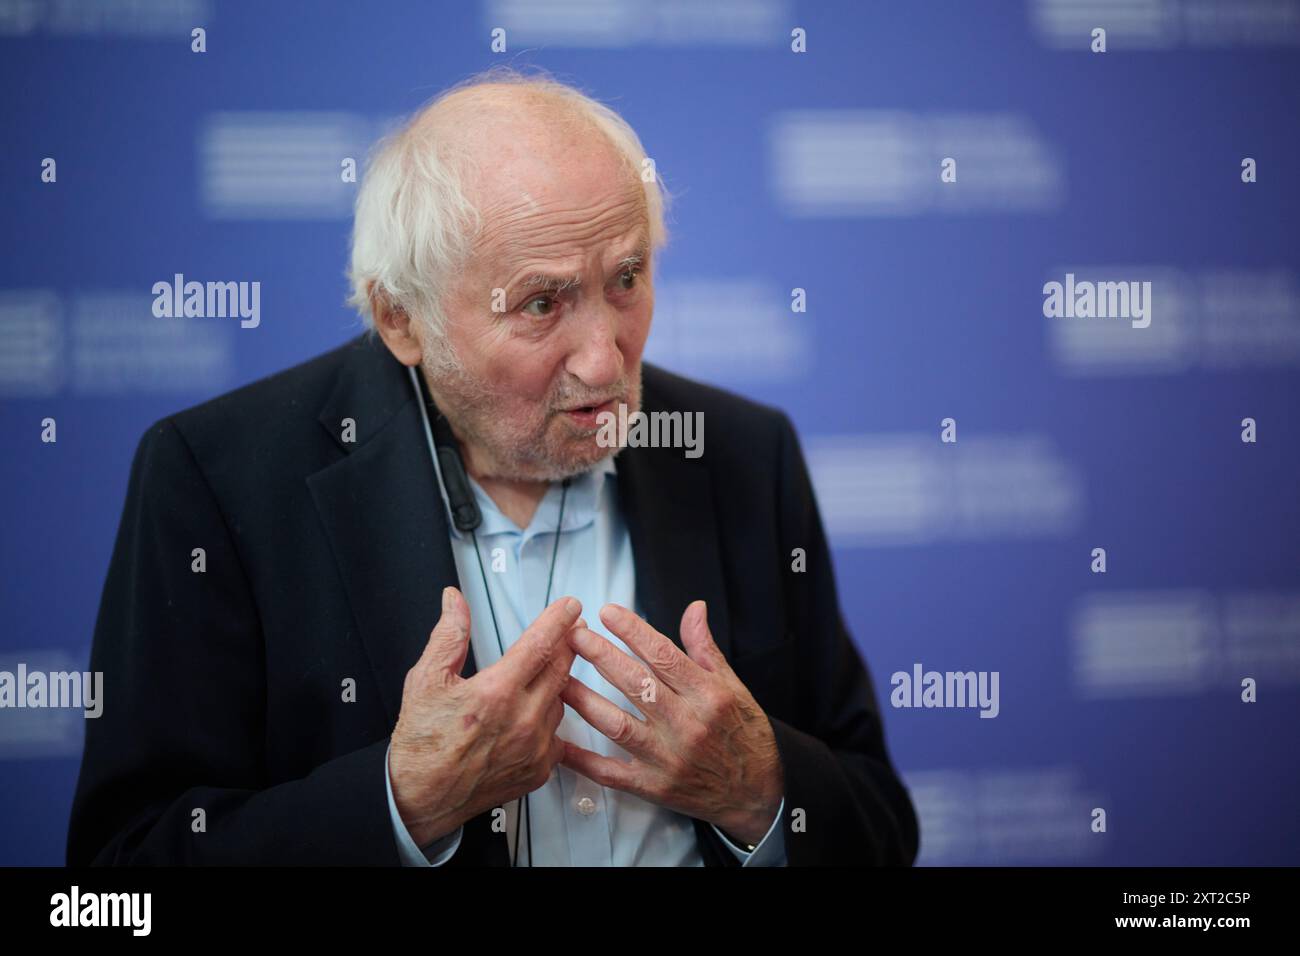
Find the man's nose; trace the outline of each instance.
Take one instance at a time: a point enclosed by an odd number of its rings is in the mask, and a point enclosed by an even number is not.
[[[617,341],[620,317],[617,309],[605,301],[583,308],[569,333],[573,336],[566,370],[592,388],[604,388],[618,381],[623,373],[623,357]]]

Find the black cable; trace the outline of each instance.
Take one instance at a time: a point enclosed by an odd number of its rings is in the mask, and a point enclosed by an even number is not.
[[[549,606],[551,598],[552,585],[560,537],[563,529],[562,524],[570,479],[566,477],[562,485],[562,494],[549,573],[547,588],[543,609]],[[529,853],[529,866],[532,866],[533,853],[531,841],[531,822],[530,801],[525,802],[525,813],[527,817],[527,833]]]
[[[545,598],[543,609],[549,606],[555,568],[567,494],[571,479],[565,478],[562,485],[562,493]],[[475,532],[470,530],[479,567],[485,594],[487,598],[501,657],[504,657],[504,648],[486,576],[485,568]],[[522,815],[517,808],[516,816],[515,845],[512,866],[518,866],[520,820],[527,816],[528,867],[532,866],[533,852],[531,838],[531,816],[529,795],[525,794]]]
[[[471,528],[470,532],[480,571],[485,594],[488,598],[489,608],[499,649],[500,657],[504,657],[504,649],[494,607],[494,603],[491,599],[489,587],[475,531]],[[515,855],[511,866],[518,866],[518,860],[520,815],[517,808],[516,819],[515,846]]]
[[[569,487],[571,478],[564,478],[562,486],[562,494],[552,557],[544,607],[549,606],[559,541],[561,532],[568,487]]]

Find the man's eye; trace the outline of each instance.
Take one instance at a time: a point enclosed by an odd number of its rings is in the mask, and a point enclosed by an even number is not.
[[[628,283],[624,287],[624,291],[629,291],[632,287],[641,272],[641,268],[632,267],[620,274],[620,281]]]
[[[548,317],[552,312],[556,303],[554,299],[550,296],[539,296],[522,305],[521,311],[528,315],[535,317]],[[529,311],[534,306],[539,306],[544,307],[539,311]]]

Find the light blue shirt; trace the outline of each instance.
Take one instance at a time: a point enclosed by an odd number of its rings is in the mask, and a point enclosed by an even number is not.
[[[703,866],[692,819],[618,789],[603,787],[566,766],[557,764],[548,782],[528,796],[528,811],[520,825],[518,865],[528,865],[528,831],[531,820],[532,866]],[[462,590],[470,607],[472,648],[479,671],[500,659],[501,654],[484,583],[485,571],[502,643],[507,650],[544,608],[563,488],[552,482],[527,528],[522,530],[502,513],[474,479],[470,481],[483,518],[476,533],[483,563],[482,572],[470,533],[457,531],[447,510],[452,548]],[[627,645],[605,629],[597,614],[605,603],[617,603],[642,613],[635,601],[635,571],[631,541],[617,503],[617,471],[613,455],[571,481],[566,495],[550,600],[569,595],[580,599],[588,626],[628,654]],[[386,762],[386,782],[391,818],[403,866],[439,866],[451,859],[460,845],[463,827],[426,847],[418,847],[403,824],[394,801]],[[744,866],[783,866],[787,864],[782,827],[784,799],[764,838],[748,853],[716,829],[723,842]],[[627,761],[632,756],[591,726],[568,704],[556,736],[596,753]],[[640,712],[585,659],[576,655],[570,674],[599,694],[639,718]],[[505,826],[511,861],[515,860],[516,816],[524,802],[516,799],[505,806]]]

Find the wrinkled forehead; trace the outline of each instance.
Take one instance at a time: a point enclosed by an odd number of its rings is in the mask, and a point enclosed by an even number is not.
[[[536,163],[522,164],[526,172],[515,178],[507,173],[480,194],[481,229],[474,247],[474,256],[497,262],[535,257],[556,258],[606,250],[606,247],[636,242],[635,237],[649,238],[649,208],[642,183],[625,164],[613,157],[605,161],[591,162],[584,158],[558,169],[536,170]]]

